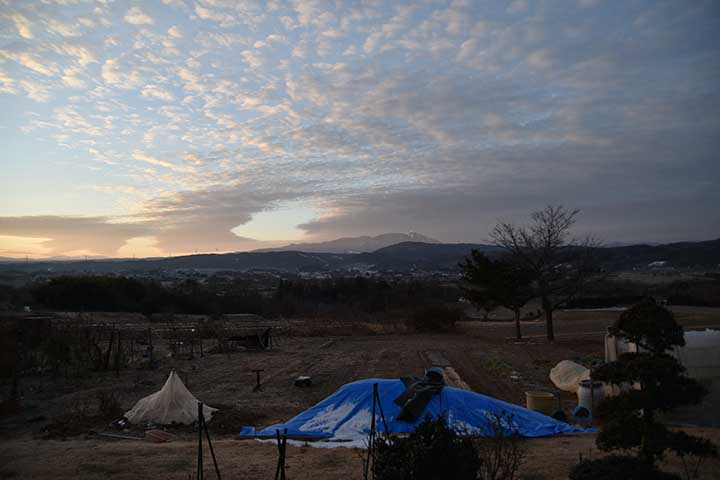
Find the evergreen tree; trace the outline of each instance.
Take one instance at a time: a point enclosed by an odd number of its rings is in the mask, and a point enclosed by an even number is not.
[[[620,463],[637,465],[636,471],[646,472],[637,478],[672,478],[657,471],[655,466],[667,451],[672,451],[682,458],[693,455],[698,459],[717,456],[717,450],[714,444],[705,439],[689,435],[681,431],[671,431],[658,421],[658,414],[686,404],[698,403],[707,392],[702,385],[685,375],[685,369],[669,351],[676,346],[685,346],[683,328],[678,325],[670,311],[650,300],[646,300],[623,312],[610,331],[614,336],[638,344],[639,352],[622,354],[617,361],[608,363],[593,372],[593,379],[619,386],[624,390],[620,395],[606,399],[600,406],[598,417],[605,422],[597,438],[597,446],[605,451],[634,450],[638,456],[614,455],[606,459],[583,462],[575,468],[570,477],[576,479],[598,478],[599,471],[608,472],[608,463]],[[605,476],[602,478],[628,478],[627,471],[620,476]],[[652,477],[647,476],[648,471],[655,472]]]
[[[501,260],[493,261],[477,250],[472,250],[471,254],[461,265],[463,279],[462,288],[464,297],[479,308],[490,309],[496,305],[500,305],[513,311],[515,316],[516,332],[517,339],[521,339],[520,319],[521,315],[521,308],[534,296],[531,273],[521,265]]]

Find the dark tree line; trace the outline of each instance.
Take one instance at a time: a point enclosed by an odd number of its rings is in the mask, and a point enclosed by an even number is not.
[[[22,299],[24,304],[31,303],[51,309],[69,311],[96,311],[137,312],[149,315],[155,313],[199,314],[214,315],[228,313],[253,313],[269,317],[280,316],[312,316],[342,308],[342,312],[353,311],[365,314],[399,312],[407,313],[423,306],[455,302],[460,294],[457,286],[440,284],[434,281],[399,281],[395,282],[363,277],[316,280],[300,279],[278,281],[274,286],[259,288],[239,279],[228,284],[215,282],[212,278],[206,283],[188,280],[167,288],[156,282],[121,277],[101,276],[65,276],[52,279],[48,282],[8,294],[9,299]]]
[[[66,276],[52,279],[47,283],[31,288],[31,293],[36,302],[45,307],[58,310],[75,311],[94,311],[137,312],[145,314],[162,313],[213,314],[233,312],[262,313],[263,308],[262,299],[255,291],[240,291],[233,295],[220,295],[211,288],[198,282],[189,280],[167,288],[156,282],[142,281],[124,277],[94,276]]]
[[[381,279],[357,277],[320,280],[284,280],[280,282],[274,296],[286,316],[315,314],[321,306],[341,305],[365,313],[390,312],[394,310],[413,308],[420,306],[456,302],[460,292],[456,285],[443,285],[433,281],[399,281],[391,282]]]

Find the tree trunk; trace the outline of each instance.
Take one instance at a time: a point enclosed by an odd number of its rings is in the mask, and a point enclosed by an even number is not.
[[[521,313],[519,308],[515,308],[514,311],[515,316],[516,334],[516,339],[518,340],[522,340],[520,323]]]
[[[551,305],[548,300],[543,300],[543,308],[545,313],[546,321],[546,330],[547,340],[550,342],[554,342],[555,338],[554,334],[553,319],[553,310]]]

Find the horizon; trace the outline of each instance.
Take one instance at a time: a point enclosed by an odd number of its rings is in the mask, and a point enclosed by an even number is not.
[[[67,256],[59,255],[55,256],[17,257],[0,256],[0,261],[4,262],[47,261],[73,261],[132,260],[149,260],[175,258],[199,255],[216,255],[250,253],[267,253],[281,251],[295,251],[303,253],[329,253],[336,254],[338,252],[313,250],[304,251],[300,247],[304,245],[313,245],[348,239],[352,240],[361,237],[343,237],[338,239],[329,240],[328,242],[296,243],[279,246],[247,250],[224,251],[190,252],[177,253],[160,256],[131,256],[127,257],[113,256]],[[671,242],[662,243],[637,241],[600,243],[597,248],[612,248],[632,246],[649,246],[653,247],[681,243],[700,243],[718,241],[720,237],[702,240]],[[493,243],[483,242],[441,242],[431,243],[406,240],[399,243],[393,243],[386,246],[400,245],[402,243],[418,243],[446,245],[475,245],[493,247]],[[354,252],[344,252],[344,254],[371,252],[376,250],[366,250]],[[396,231],[380,235],[398,234]]]
[[[0,132],[4,147],[0,188],[0,256],[21,259],[63,257],[144,258],[247,251],[366,235],[414,231],[446,243],[486,243],[493,225],[500,219],[524,223],[533,211],[551,203],[581,210],[575,230],[614,243],[667,243],[720,238],[720,162],[716,161],[720,145],[720,4],[713,2],[682,3],[577,1],[538,3],[524,1],[476,3],[460,0],[423,4],[387,2],[268,2],[265,9],[251,2],[165,0],[151,4],[120,1],[71,5],[10,1],[0,11],[0,95],[4,108]]]

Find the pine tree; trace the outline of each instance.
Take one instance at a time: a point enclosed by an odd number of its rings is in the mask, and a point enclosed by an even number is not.
[[[600,471],[606,472],[604,478],[617,478],[607,475],[609,463],[633,464],[645,479],[648,471],[655,472],[651,478],[674,478],[656,470],[656,463],[663,458],[667,451],[672,451],[682,458],[693,456],[700,460],[704,458],[717,456],[717,447],[706,439],[689,435],[684,432],[670,430],[658,421],[658,414],[669,411],[682,405],[698,403],[707,392],[701,384],[685,375],[685,369],[669,351],[676,346],[684,346],[684,331],[674,318],[672,312],[650,300],[645,300],[624,312],[610,330],[613,335],[638,345],[639,353],[626,353],[620,356],[617,361],[608,363],[593,372],[593,379],[619,386],[624,390],[620,395],[606,399],[600,407],[598,417],[605,422],[597,438],[597,446],[602,450],[609,451],[634,449],[638,456],[614,455],[605,459],[583,462],[572,471],[571,478],[598,478]],[[627,470],[619,478],[630,478]]]

